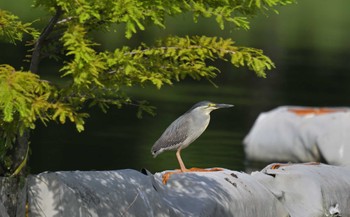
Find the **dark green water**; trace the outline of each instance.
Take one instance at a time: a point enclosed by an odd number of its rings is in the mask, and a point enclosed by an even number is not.
[[[216,81],[220,88],[215,88],[205,80],[198,82],[187,81],[159,91],[153,88],[145,88],[135,89],[129,93],[137,98],[145,98],[158,107],[156,117],[145,115],[143,119],[136,119],[136,108],[126,107],[120,110],[112,109],[106,114],[96,110],[87,121],[86,130],[82,133],[76,133],[73,126],[64,126],[51,124],[48,128],[39,127],[32,136],[32,154],[30,164],[34,173],[49,170],[102,170],[131,168],[135,169],[146,168],[153,172],[169,169],[177,168],[178,166],[174,152],[165,152],[154,160],[150,153],[150,148],[164,130],[171,122],[197,102],[206,99],[218,102],[235,104],[234,108],[213,111],[211,122],[205,133],[196,141],[182,152],[183,159],[188,167],[223,167],[235,170],[246,170],[242,142],[259,113],[281,105],[336,106],[349,106],[350,84],[350,67],[346,58],[337,58],[341,56],[350,57],[350,53],[338,53],[320,58],[312,56],[309,51],[291,53],[284,57],[279,64],[279,72],[275,71],[266,79],[257,78],[252,73],[243,70],[236,71],[231,68],[224,68],[223,72]],[[258,169],[266,165],[259,163]]]
[[[150,148],[168,125],[175,119],[192,106],[193,102],[207,99],[236,104],[235,108],[216,111],[212,113],[212,120],[206,132],[188,148],[182,152],[183,158],[188,167],[211,167],[218,166],[240,170],[244,170],[244,156],[241,141],[245,133],[242,124],[247,121],[242,112],[244,112],[243,106],[239,106],[234,96],[234,88],[217,89],[212,86],[188,83],[163,90],[163,94],[156,90],[142,91],[142,97],[149,99],[158,108],[156,117],[146,115],[141,119],[136,119],[136,109],[131,107],[119,110],[110,110],[106,115],[96,110],[88,121],[86,129],[83,133],[74,133],[74,126],[51,125],[47,127],[40,127],[32,136],[33,142],[32,149],[31,166],[34,173],[46,170],[100,170],[129,168],[138,169],[145,168],[154,171],[177,168],[178,166],[174,152],[165,152],[154,159],[150,152]],[[193,87],[198,89],[191,93]]]
[[[196,82],[188,80],[170,87],[163,88],[159,91],[153,88],[137,88],[129,91],[137,99],[145,99],[158,108],[156,117],[145,115],[143,119],[136,119],[136,108],[110,109],[106,115],[96,109],[91,110],[92,116],[87,120],[86,131],[77,134],[73,125],[67,124],[63,126],[52,122],[48,127],[39,126],[32,134],[30,164],[32,173],[61,170],[107,170],[131,168],[136,169],[146,168],[152,172],[179,167],[174,152],[165,152],[153,160],[149,149],[169,124],[188,109],[195,103],[202,100],[234,104],[235,108],[213,111],[210,125],[200,138],[182,152],[183,159],[187,167],[223,167],[235,170],[246,170],[242,141],[259,113],[283,105],[332,106],[350,106],[350,48],[349,37],[350,13],[348,13],[350,2],[345,0],[334,1],[304,0],[293,6],[282,8],[279,15],[271,15],[267,18],[256,17],[249,32],[226,30],[222,32],[212,25],[213,21],[204,20],[195,25],[186,16],[169,20],[169,27],[165,31],[154,29],[140,33],[134,38],[149,41],[170,34],[192,34],[219,35],[233,38],[239,44],[261,48],[276,64],[277,68],[271,71],[266,79],[257,78],[253,73],[245,69],[236,69],[224,62],[216,62],[222,72],[214,81],[220,88],[215,88],[206,80]],[[23,50],[15,50],[14,46],[0,44],[1,50],[12,51],[0,53],[0,63],[10,63],[19,67],[25,64],[20,61],[25,54]],[[35,12],[25,10],[28,3],[23,0],[23,4],[7,2],[0,3],[0,8],[4,7],[9,10],[16,9],[18,14],[28,20],[36,19]],[[114,35],[102,33],[97,36],[106,48],[111,49],[124,43],[124,40],[116,40]],[[58,70],[49,62],[43,62],[42,77],[49,70]],[[266,164],[259,164],[260,169]],[[117,39],[123,38],[119,33]]]

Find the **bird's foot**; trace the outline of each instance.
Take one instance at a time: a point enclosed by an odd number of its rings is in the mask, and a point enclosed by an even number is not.
[[[270,168],[273,169],[278,169],[278,168],[287,166],[294,165],[290,163],[275,163],[273,164],[272,164]],[[301,163],[301,165],[318,165],[321,163],[319,162],[309,162],[305,163]]]
[[[179,173],[182,173],[182,171],[178,169],[177,170],[170,172],[165,172],[167,173],[163,174],[162,179],[162,183],[165,185],[169,179],[171,175]]]
[[[197,168],[193,167],[195,168],[191,168],[187,171],[190,172],[210,172],[223,171],[223,169],[221,168],[213,168],[207,169],[201,168]]]
[[[174,171],[170,172],[166,172],[162,177],[162,183],[165,184],[166,184],[168,180],[169,180],[171,175],[180,173],[193,172],[212,172],[223,171],[223,169],[221,168],[212,168],[208,169],[200,168],[189,168],[191,169],[186,169],[182,170],[178,169]]]

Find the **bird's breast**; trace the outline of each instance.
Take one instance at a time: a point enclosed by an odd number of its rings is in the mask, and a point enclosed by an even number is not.
[[[204,118],[198,119],[194,118],[190,121],[190,125],[187,139],[183,142],[182,148],[186,148],[188,146],[198,138],[206,129],[209,123],[210,119],[210,117],[206,118]]]

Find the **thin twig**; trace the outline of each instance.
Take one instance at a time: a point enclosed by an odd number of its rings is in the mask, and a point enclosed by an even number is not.
[[[68,17],[66,18],[61,20],[56,23],[58,24],[62,24],[66,22],[68,22],[73,19],[75,18],[73,17]]]
[[[150,48],[146,48],[141,50],[137,50],[129,52],[124,53],[125,57],[127,55],[134,55],[140,53],[145,53],[146,51],[153,50],[167,50],[172,49],[176,50],[185,49],[198,49],[205,48],[205,47],[198,45],[191,45],[187,47],[186,47],[168,46],[170,47],[165,46],[161,47]],[[233,54],[237,53],[236,52],[231,50],[224,49],[224,53]]]
[[[129,205],[124,211],[122,214],[123,217],[131,207],[136,201],[140,193],[140,191],[141,190],[137,189],[137,193],[135,197],[131,203]]]

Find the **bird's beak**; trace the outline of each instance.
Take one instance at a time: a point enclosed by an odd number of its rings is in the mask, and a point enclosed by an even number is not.
[[[229,108],[234,106],[235,105],[225,104],[215,104],[215,106],[217,109],[222,108]]]

